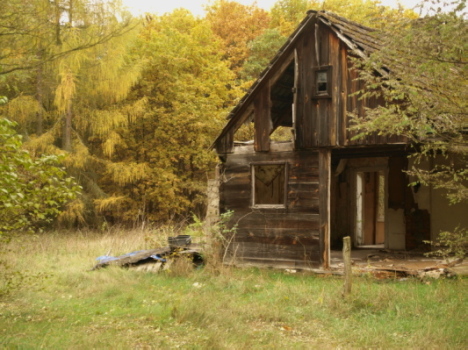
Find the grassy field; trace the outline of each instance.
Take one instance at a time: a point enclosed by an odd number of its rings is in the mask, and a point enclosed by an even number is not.
[[[15,269],[37,277],[24,280],[22,288],[0,299],[0,348],[15,349],[175,349],[306,349],[387,348],[464,349],[468,348],[467,303],[467,279],[425,281],[413,280],[399,281],[391,280],[379,281],[366,277],[355,278],[351,298],[342,298],[342,280],[338,277],[313,275],[304,273],[288,274],[278,270],[211,268],[189,271],[182,269],[156,274],[116,268],[89,271],[96,257],[112,251],[112,256],[150,247],[147,232],[121,232],[104,234],[75,232],[24,238],[13,243],[7,257]]]

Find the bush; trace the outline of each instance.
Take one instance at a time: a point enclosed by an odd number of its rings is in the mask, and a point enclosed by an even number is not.
[[[437,256],[441,257],[446,260],[451,257],[458,259],[463,259],[467,256],[468,248],[468,228],[463,228],[457,227],[454,232],[450,232],[446,231],[440,233],[438,240],[435,242],[427,242],[438,249],[431,252],[425,255],[432,256]]]
[[[34,160],[29,153],[22,149],[22,138],[14,130],[16,124],[6,119],[0,119],[0,236],[6,237],[13,232],[29,230],[39,230],[54,220],[65,206],[69,202],[75,199],[80,192],[81,187],[77,185],[74,179],[66,176],[66,172],[60,167],[60,157],[53,155],[43,156]]]

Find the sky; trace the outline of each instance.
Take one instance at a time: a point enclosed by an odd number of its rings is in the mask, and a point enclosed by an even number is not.
[[[195,15],[203,16],[204,14],[203,5],[209,4],[209,0],[122,0],[123,4],[135,15],[142,14],[146,12],[155,13],[159,15],[172,11],[177,8],[186,8]],[[245,5],[250,5],[256,2],[257,6],[267,10],[269,10],[277,0],[236,0],[236,1]],[[383,5],[396,7],[398,2],[400,3],[405,7],[410,8],[414,7],[418,0],[380,0]]]

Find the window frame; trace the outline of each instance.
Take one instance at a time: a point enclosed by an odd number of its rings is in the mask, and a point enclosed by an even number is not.
[[[317,67],[313,69],[313,98],[331,98],[332,96],[332,66],[328,65],[327,66],[323,66]],[[326,91],[318,91],[318,74],[322,72],[326,72],[327,76],[327,87]]]
[[[258,209],[287,209],[288,187],[289,165],[288,161],[271,161],[269,162],[254,162],[250,163],[251,192],[251,208]],[[255,166],[269,166],[271,165],[284,165],[284,172],[283,195],[283,204],[255,204]]]

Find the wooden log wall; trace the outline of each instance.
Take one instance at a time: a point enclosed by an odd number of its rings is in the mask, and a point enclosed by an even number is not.
[[[252,262],[259,264],[296,267],[301,266],[316,266],[320,263],[319,242],[320,221],[319,214],[319,175],[318,152],[312,151],[293,151],[262,153],[255,153],[251,147],[251,152],[238,154],[231,154],[223,166],[221,181],[220,201],[222,211],[233,210],[234,214],[231,220],[231,225],[238,224],[237,232],[230,249],[230,253],[237,261]],[[264,209],[252,208],[251,201],[251,164],[261,162],[282,162],[286,162],[288,167],[287,192],[287,202],[285,208],[277,209]]]

